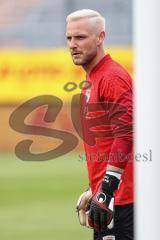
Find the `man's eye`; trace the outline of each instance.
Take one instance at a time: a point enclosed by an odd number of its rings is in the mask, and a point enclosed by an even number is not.
[[[79,40],[86,38],[83,36],[77,36],[77,39],[81,39]]]

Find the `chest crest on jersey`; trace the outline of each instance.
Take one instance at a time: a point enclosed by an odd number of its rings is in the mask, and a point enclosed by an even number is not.
[[[91,93],[91,89],[87,89],[85,93],[85,97],[86,103],[88,103],[90,99]]]

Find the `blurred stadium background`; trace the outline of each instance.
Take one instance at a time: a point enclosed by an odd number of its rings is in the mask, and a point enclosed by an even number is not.
[[[106,50],[133,74],[132,62],[133,58],[132,47],[132,1],[124,0],[110,0],[106,1],[102,0],[97,1],[81,0],[0,0],[0,110],[1,114],[0,123],[1,129],[0,154],[0,239],[7,240],[29,240],[74,239],[78,240],[85,239],[91,239],[92,232],[79,226],[75,211],[75,205],[78,195],[87,187],[87,174],[85,166],[85,160],[78,155],[83,153],[83,149],[81,141],[79,139],[79,145],[71,152],[56,159],[44,162],[26,162],[22,161],[15,156],[14,150],[16,145],[20,140],[27,139],[32,139],[34,142],[32,148],[32,152],[45,152],[54,148],[57,144],[53,138],[29,135],[25,135],[15,132],[9,125],[9,118],[12,112],[20,105],[26,101],[34,97],[47,94],[56,96],[63,100],[63,107],[54,124],[44,122],[43,117],[47,108],[43,106],[33,111],[26,120],[29,124],[70,131],[76,136],[78,136],[73,127],[70,114],[71,103],[73,95],[80,92],[78,88],[74,91],[68,92],[64,91],[64,85],[68,82],[73,82],[78,83],[86,78],[81,68],[78,68],[73,65],[66,47],[65,34],[65,17],[71,12],[78,9],[89,8],[100,11],[106,18],[107,33],[106,44]]]

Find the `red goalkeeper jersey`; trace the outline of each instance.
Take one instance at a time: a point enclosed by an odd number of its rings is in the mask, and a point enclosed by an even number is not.
[[[82,90],[81,99],[81,109],[80,113],[81,117],[84,144],[87,162],[89,179],[89,183],[93,193],[97,191],[105,174],[108,164],[124,169],[124,173],[122,175],[120,187],[115,193],[115,204],[118,205],[128,204],[133,202],[133,126],[132,128],[133,123],[132,118],[133,118],[132,105],[133,99],[132,84],[132,80],[130,76],[124,68],[113,60],[110,55],[106,55],[94,68],[87,77],[87,80]]]

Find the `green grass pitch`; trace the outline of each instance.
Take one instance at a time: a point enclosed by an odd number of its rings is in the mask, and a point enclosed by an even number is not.
[[[75,209],[77,198],[86,187],[88,183],[85,162],[81,163],[77,153],[73,154],[69,154],[51,161],[43,162],[24,162],[18,159],[14,155],[8,154],[1,154],[0,157],[0,240],[65,240],[87,240],[92,239],[92,231],[79,225]]]

